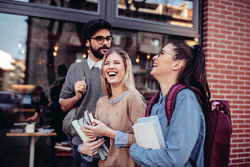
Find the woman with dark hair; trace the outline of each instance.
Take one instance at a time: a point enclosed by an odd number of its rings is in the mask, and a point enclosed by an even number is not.
[[[203,53],[202,49],[198,44],[193,47],[189,47],[185,42],[177,41],[176,42],[172,42],[164,46],[161,50],[160,54],[153,57],[153,68],[151,73],[160,84],[160,94],[158,99],[151,109],[151,115],[157,115],[159,119],[165,141],[166,147],[154,150],[141,147],[136,144],[133,144],[130,149],[130,155],[137,163],[143,166],[160,167],[172,166],[185,167],[191,167],[193,162],[200,167],[204,167],[204,150],[203,148],[205,140],[205,121],[202,108],[195,94],[191,89],[191,86],[197,88],[202,93],[205,98],[204,101],[208,102],[210,98],[210,93],[207,81],[205,65],[205,56]],[[174,111],[171,120],[171,122],[168,126],[168,122],[165,111],[165,99],[171,87],[177,83],[185,84],[189,88],[181,90],[177,95]]]

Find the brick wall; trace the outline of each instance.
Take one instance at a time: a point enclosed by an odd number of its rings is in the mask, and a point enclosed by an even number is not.
[[[212,99],[227,99],[230,103],[233,127],[233,132],[231,142],[230,167],[250,167],[250,0],[204,0],[203,37],[204,50],[207,56],[207,62],[208,76],[212,95]]]

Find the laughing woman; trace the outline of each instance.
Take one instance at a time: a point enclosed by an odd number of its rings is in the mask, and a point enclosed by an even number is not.
[[[85,134],[90,137],[106,136],[110,138],[110,148],[109,153],[106,160],[100,160],[98,165],[101,167],[103,166],[114,167],[133,167],[138,166],[132,159],[129,155],[129,146],[135,142],[135,138],[133,134],[132,126],[137,122],[137,118],[144,117],[145,113],[145,102],[141,94],[136,90],[133,78],[131,61],[126,51],[122,49],[118,48],[111,48],[106,54],[103,59],[102,68],[101,67],[102,86],[103,90],[106,95],[98,100],[97,104],[96,113],[96,120],[92,122],[97,126],[89,126],[85,125],[88,130],[84,130]]]
[[[184,41],[174,41],[164,46],[159,55],[154,56],[153,61],[153,68],[151,72],[152,76],[160,83],[160,95],[157,101],[151,109],[151,115],[157,115],[159,119],[165,141],[166,147],[154,150],[141,147],[134,143],[130,148],[130,155],[137,163],[145,167],[191,167],[193,166],[204,167],[204,149],[203,149],[205,138],[205,122],[203,112],[200,104],[194,93],[190,88],[191,86],[197,88],[202,94],[204,98],[204,102],[208,102],[210,98],[210,93],[207,81],[205,63],[205,56],[200,45],[195,45],[193,48],[188,46]],[[184,89],[178,93],[175,103],[175,108],[172,117],[170,126],[168,123],[168,119],[166,116],[165,105],[166,97],[171,87],[178,83],[186,85],[189,89]]]

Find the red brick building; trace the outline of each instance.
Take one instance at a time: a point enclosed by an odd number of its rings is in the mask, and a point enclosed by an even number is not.
[[[229,100],[230,104],[233,128],[233,133],[231,139],[231,144],[230,167],[250,167],[250,9],[250,0],[204,0],[203,35],[203,44],[207,58],[208,76],[213,99],[224,99]]]

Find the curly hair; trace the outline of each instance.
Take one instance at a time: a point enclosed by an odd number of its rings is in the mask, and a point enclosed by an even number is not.
[[[96,20],[92,20],[88,22],[87,22],[83,29],[83,43],[86,50],[86,41],[91,39],[92,36],[98,31],[102,29],[106,29],[110,31],[112,27],[110,23],[107,21],[103,19],[94,19]]]

